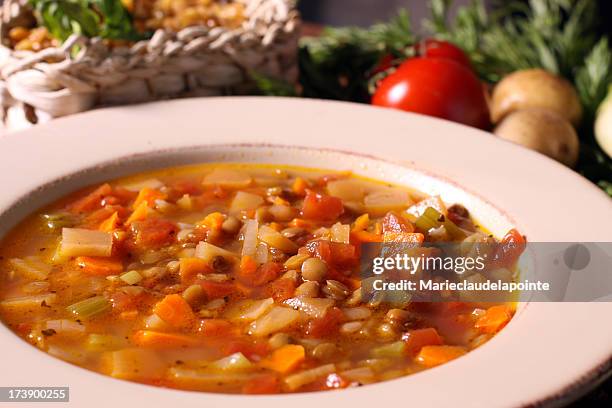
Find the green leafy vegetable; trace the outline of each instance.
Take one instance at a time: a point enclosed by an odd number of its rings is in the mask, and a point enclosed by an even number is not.
[[[62,41],[66,40],[71,34],[79,34],[88,37],[100,37],[110,39],[137,40],[142,37],[135,31],[130,15],[119,0],[29,0],[41,25],[45,26],[54,37]]]

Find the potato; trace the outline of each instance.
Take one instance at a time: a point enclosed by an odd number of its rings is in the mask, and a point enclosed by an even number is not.
[[[548,156],[570,167],[574,165],[578,159],[579,141],[576,132],[569,122],[555,112],[544,109],[524,109],[512,113],[503,120],[494,131],[496,135],[503,139],[519,144]]]
[[[498,123],[511,113],[522,109],[535,108],[549,109],[556,112],[575,126],[579,124],[582,116],[582,108],[576,90],[568,81],[547,71],[540,69],[528,69],[515,72],[505,77],[494,89],[491,104],[491,114],[493,123]]]

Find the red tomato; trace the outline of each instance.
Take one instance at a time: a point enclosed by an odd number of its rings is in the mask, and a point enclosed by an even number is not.
[[[293,297],[296,288],[296,284],[294,280],[285,278],[281,278],[274,281],[269,284],[265,289],[263,293],[268,297],[273,297],[274,301],[281,302]]]
[[[202,287],[202,288],[206,294],[209,299],[215,299],[224,297],[229,295],[235,292],[236,288],[235,284],[230,282],[217,282],[208,280],[204,280],[197,283]]]
[[[483,88],[476,75],[467,68],[452,60],[436,58],[413,58],[404,62],[395,73],[391,74],[381,82],[373,97],[372,104],[377,106],[394,108],[441,118],[484,129],[489,126],[489,112]]]
[[[415,49],[418,55],[427,58],[439,58],[452,60],[470,69],[473,69],[470,60],[464,52],[457,46],[449,42],[432,39],[426,39],[415,45]]]
[[[174,241],[178,228],[173,222],[160,219],[152,218],[140,221],[139,221],[132,226],[136,234],[135,245],[143,249],[157,248]]]
[[[326,263],[338,266],[350,266],[355,264],[358,260],[358,255],[354,245],[341,243],[332,242],[325,240],[316,240],[308,243],[302,251],[325,261]]]
[[[344,319],[344,313],[338,308],[334,307],[329,309],[323,317],[315,319],[309,321],[306,328],[306,334],[316,338],[321,338],[332,335],[337,331],[340,324]]]
[[[344,211],[342,200],[338,198],[321,194],[308,190],[303,203],[302,214],[305,219],[323,221],[335,221]]]
[[[526,241],[524,236],[519,233],[517,229],[512,229],[505,235],[497,249],[493,263],[494,266],[508,267],[514,265],[518,260],[526,247]]]

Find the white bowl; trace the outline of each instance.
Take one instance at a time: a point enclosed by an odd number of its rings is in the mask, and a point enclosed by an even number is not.
[[[178,101],[94,111],[0,138],[0,172],[3,182],[0,197],[0,236],[36,209],[75,189],[116,177],[150,169],[204,161],[261,162],[346,170],[384,180],[409,185],[429,194],[441,194],[445,201],[463,203],[491,232],[500,235],[514,225],[533,242],[586,242],[609,241],[612,237],[612,201],[585,179],[541,155],[497,139],[485,132],[424,116],[345,103],[273,98],[211,98]],[[150,407],[206,406],[211,407],[267,407],[283,404],[294,407],[391,405],[400,401],[427,407],[458,406],[508,407],[569,401],[606,376],[612,357],[612,303],[533,303],[523,305],[507,327],[484,346],[448,364],[400,379],[343,391],[257,397],[177,391],[120,381],[64,363],[41,352],[19,339],[5,327],[0,325],[0,337],[3,350],[2,386],[70,386],[70,407],[140,406],[143,402]]]

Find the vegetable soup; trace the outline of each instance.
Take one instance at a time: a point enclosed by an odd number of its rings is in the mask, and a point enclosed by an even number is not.
[[[284,166],[241,164],[209,164],[169,169],[117,180],[74,193],[23,221],[0,244],[0,318],[21,338],[59,359],[109,376],[163,387],[225,393],[266,394],[327,390],[358,386],[408,375],[452,360],[483,344],[507,324],[514,314],[514,305],[458,302],[423,303],[406,300],[392,303],[365,296],[360,288],[359,257],[361,243],[384,242],[388,234],[421,247],[431,241],[494,241],[500,244],[500,259],[506,264],[516,263],[516,251],[508,250],[507,244],[524,244],[524,238],[514,229],[499,241],[476,226],[467,209],[458,204],[447,207],[439,197],[428,197],[417,191],[355,176],[348,172],[333,172]]]

